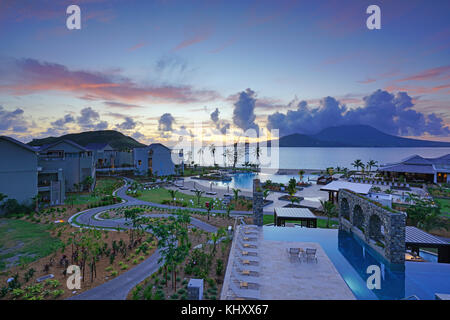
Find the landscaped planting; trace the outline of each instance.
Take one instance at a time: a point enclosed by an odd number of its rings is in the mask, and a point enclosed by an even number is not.
[[[19,265],[8,269],[0,274],[0,299],[22,299],[26,300],[47,299],[63,299],[74,295],[97,286],[111,279],[132,268],[146,259],[156,250],[157,242],[153,235],[146,232],[141,228],[138,220],[131,219],[136,226],[136,230],[111,231],[91,229],[81,229],[73,227],[65,223],[47,225],[25,222],[32,225],[47,227],[49,239],[57,244],[46,251],[46,257],[37,257],[35,261],[24,261]],[[80,266],[82,274],[81,290],[69,291],[65,285],[68,278],[66,271],[68,266],[73,264]],[[43,283],[38,283],[37,278],[51,274],[54,275],[52,279]],[[7,279],[13,279],[8,284]],[[3,218],[0,223],[5,223]],[[22,252],[18,249],[17,254]]]
[[[150,228],[155,235],[160,239],[158,246],[160,247],[162,258],[165,263],[161,268],[134,288],[130,293],[128,298],[135,300],[163,300],[167,299],[174,300],[187,300],[187,285],[190,278],[203,278],[205,283],[204,299],[217,300],[222,285],[229,252],[231,245],[231,238],[227,237],[224,229],[220,228],[216,233],[210,234],[194,227],[189,227],[190,216],[184,213],[180,213],[175,217],[154,220]]]

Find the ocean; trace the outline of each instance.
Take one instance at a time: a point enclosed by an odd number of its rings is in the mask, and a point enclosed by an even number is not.
[[[280,169],[325,169],[328,167],[346,167],[353,170],[351,163],[358,159],[365,163],[371,160],[377,161],[378,165],[400,161],[412,155],[419,155],[426,158],[432,158],[442,156],[450,153],[450,148],[325,148],[303,147],[280,147],[278,153],[273,151],[267,159],[273,160],[271,164]],[[213,165],[214,161],[211,152],[207,146],[203,153],[199,153],[197,148],[192,153],[195,163],[202,165]],[[229,152],[228,156],[224,158],[222,148],[216,148],[215,157],[215,162],[221,166],[226,162],[231,166],[232,157]],[[246,161],[245,152],[241,151],[239,157],[238,166],[240,166]],[[253,161],[254,156],[251,148],[247,160]],[[187,154],[185,150],[185,159]]]

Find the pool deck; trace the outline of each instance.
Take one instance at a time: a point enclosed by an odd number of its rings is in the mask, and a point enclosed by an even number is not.
[[[322,248],[319,243],[305,242],[297,242],[275,241],[264,240],[261,234],[259,241],[259,250],[258,254],[261,262],[259,279],[260,287],[260,295],[262,300],[354,300],[356,299],[352,292]],[[286,249],[292,247],[299,248],[317,248],[316,255],[319,262],[291,262]],[[238,250],[235,246],[235,241],[233,241],[224,282],[221,298],[226,300],[231,271],[233,264],[234,254],[233,250]]]

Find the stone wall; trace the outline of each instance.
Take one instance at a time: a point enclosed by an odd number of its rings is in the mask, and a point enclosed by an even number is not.
[[[363,240],[377,251],[382,253],[389,262],[395,264],[403,264],[405,261],[405,236],[406,214],[399,212],[392,212],[377,205],[371,202],[367,199],[348,190],[341,189],[338,196],[339,202],[339,215],[340,229],[351,230],[358,235],[362,234]],[[363,217],[362,226],[357,227],[358,221],[357,217],[358,212],[362,212]],[[376,244],[383,243],[385,248]],[[382,233],[381,229],[385,230]]]
[[[263,207],[264,203],[263,196],[263,192],[260,181],[259,179],[254,179],[253,182],[253,223],[258,226],[262,226],[263,224]]]

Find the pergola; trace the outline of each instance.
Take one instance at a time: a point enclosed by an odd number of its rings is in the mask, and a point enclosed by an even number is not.
[[[329,194],[329,201],[334,203],[338,201],[338,193],[340,189],[346,189],[354,192],[359,194],[366,195],[368,194],[372,186],[372,184],[368,184],[356,183],[344,181],[334,181],[324,186],[319,190],[323,191],[327,191]]]
[[[285,221],[300,221],[301,225],[310,228],[317,228],[317,218],[309,209],[305,208],[274,208],[274,226],[285,226]]]
[[[411,226],[406,226],[405,233],[406,234],[405,241],[406,248],[409,248],[418,254],[420,248],[434,248],[438,250],[438,263],[450,263],[450,243],[442,240],[430,234],[415,227]]]

